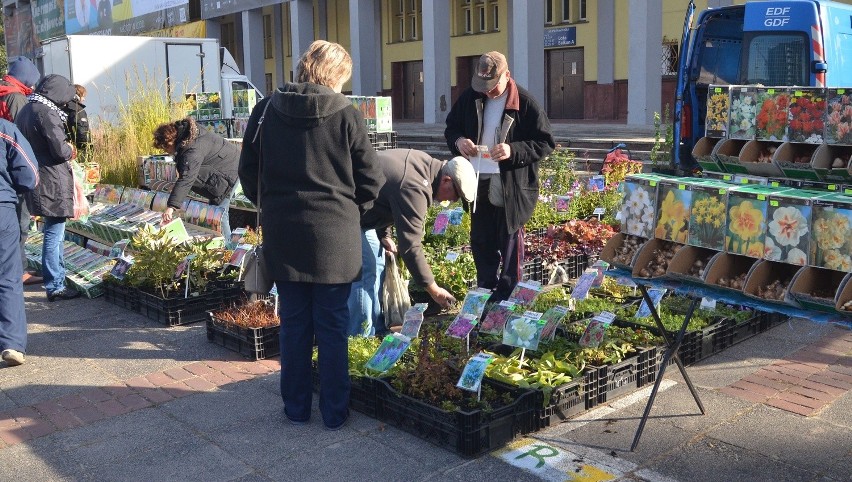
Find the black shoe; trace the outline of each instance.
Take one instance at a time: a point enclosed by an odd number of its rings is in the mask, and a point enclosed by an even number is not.
[[[52,293],[48,293],[47,296],[48,301],[51,302],[58,300],[67,300],[77,298],[82,294],[80,292],[72,288],[65,287],[61,290],[56,291]]]
[[[346,426],[350,418],[350,413],[348,409],[347,410],[346,415],[343,421],[337,425],[335,426],[331,426],[325,425],[325,430],[330,431],[338,431],[344,427],[345,426]]]

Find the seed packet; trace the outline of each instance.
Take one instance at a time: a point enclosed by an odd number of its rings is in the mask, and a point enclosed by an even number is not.
[[[493,355],[483,353],[479,353],[471,358],[465,366],[456,387],[473,392],[478,392],[487,367],[493,359]]]
[[[513,310],[516,305],[512,302],[508,301],[502,301],[498,304],[492,305],[479,328],[479,333],[496,334],[502,333],[508,319],[511,315],[515,314]]]
[[[603,191],[605,187],[605,177],[602,175],[594,175],[589,178],[588,183],[588,190],[593,191]]]
[[[602,312],[591,320],[587,326],[585,331],[580,340],[580,345],[584,347],[598,347],[603,340],[604,334],[607,327],[614,319],[615,315],[609,312]]]
[[[400,333],[412,339],[418,336],[421,327],[424,320],[423,312],[417,310],[409,309],[405,314],[403,324]]]
[[[121,257],[117,259],[115,264],[111,270],[110,273],[113,277],[119,280],[123,280],[127,272],[133,263],[133,259],[130,257]]]
[[[545,322],[544,328],[542,329],[541,338],[545,340],[552,339],[555,335],[557,326],[565,316],[569,310],[569,308],[564,306],[554,306],[547,310],[541,317]]]
[[[529,282],[519,282],[515,287],[510,295],[508,300],[520,305],[526,306],[532,303],[541,290],[540,284]]]
[[[231,256],[227,264],[238,267],[242,267],[246,254],[254,247],[249,244],[241,244],[236,247]]]
[[[567,212],[569,209],[570,202],[573,197],[569,195],[565,196],[559,195],[561,196],[556,196],[555,208],[557,212],[561,213],[563,212]]]
[[[589,291],[592,287],[597,277],[597,270],[593,270],[589,268],[579,277],[571,294],[571,298],[581,300],[586,299]]]
[[[399,334],[392,334],[385,337],[371,359],[366,363],[365,368],[369,369],[376,372],[383,373],[390,369],[400,358],[410,345],[410,339]]]
[[[478,317],[476,316],[460,313],[449,326],[446,331],[446,335],[455,338],[466,338],[476,325],[478,321]]]
[[[441,211],[436,217],[432,232],[432,234],[441,235],[445,233],[447,228],[449,224],[449,216],[448,211]]]
[[[519,315],[515,314],[508,319],[503,331],[503,344],[531,350],[537,349],[540,341],[541,333],[546,320],[536,320],[523,315]]]
[[[463,213],[463,209],[460,207],[458,207],[449,211],[449,224],[452,225],[457,226],[462,224]]]
[[[477,319],[482,315],[487,301],[491,295],[491,291],[479,288],[478,288],[468,292],[465,297],[460,313],[460,314],[471,315]]]
[[[232,245],[237,245],[241,243],[247,231],[247,228],[236,228],[232,230],[231,237],[230,241]]]
[[[649,289],[648,294],[652,301],[655,309],[659,306],[661,300],[667,291],[667,289],[663,288],[661,289]],[[641,304],[635,315],[635,318],[643,318],[651,315],[651,311],[643,297]]]

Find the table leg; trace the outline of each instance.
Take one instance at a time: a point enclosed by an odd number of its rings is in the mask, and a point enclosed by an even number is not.
[[[688,324],[698,303],[698,299],[693,299],[687,311],[684,321],[673,343],[668,337],[657,310],[648,294],[645,285],[639,285],[643,298],[650,308],[651,313],[665,341],[666,348],[656,380],[631,446],[631,451],[635,451],[640,439],[667,367],[669,360],[673,358],[702,414],[705,414],[705,410],[697,392],[692,383],[677,353],[683,339]]]

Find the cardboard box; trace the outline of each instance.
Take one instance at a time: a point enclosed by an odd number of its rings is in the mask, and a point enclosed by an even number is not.
[[[828,88],[826,96],[826,106],[825,127],[824,140],[828,144],[852,145],[852,108],[852,90],[841,88]]]
[[[820,178],[827,181],[849,181],[852,177],[849,171],[852,166],[852,146],[823,144],[818,147],[813,155],[811,163],[813,169]],[[837,159],[839,166],[834,168]]]
[[[679,250],[675,256],[669,263],[667,272],[667,276],[685,281],[699,283],[703,284],[705,275],[713,257],[720,253],[719,251],[707,248],[692,246],[685,246]],[[692,274],[691,272],[697,260],[701,261],[701,272],[697,274]]]
[[[770,196],[767,212],[767,229],[764,244],[764,259],[802,266],[810,264],[810,244],[812,240],[811,229],[813,214],[813,201],[828,194],[824,192],[795,189],[790,189]]]
[[[746,296],[770,303],[788,304],[794,306],[799,306],[797,302],[789,296],[789,292],[793,279],[802,267],[788,264],[765,260],[759,260],[754,265],[748,274],[745,287],[743,291]],[[764,289],[771,285],[775,280],[780,280],[786,287],[780,300],[758,296],[759,289]]]
[[[764,177],[783,176],[781,169],[772,162],[773,157],[782,144],[779,142],[775,142],[756,140],[746,142],[739,155],[740,163],[746,170],[751,175]]]
[[[658,184],[656,219],[654,230],[654,237],[677,242],[683,244],[687,241],[689,229],[689,221],[692,199],[691,182],[685,178],[663,179]]]
[[[665,266],[662,274],[658,275],[653,274],[647,275],[643,275],[643,271],[648,268],[655,257],[659,255],[661,251],[667,251],[672,249],[678,252],[685,245],[655,238],[645,243],[641,248],[634,259],[632,275],[636,278],[654,279],[665,277],[668,265]],[[674,259],[674,255],[669,258],[669,262]]]
[[[819,180],[820,178],[812,164],[812,160],[814,153],[819,146],[811,144],[806,144],[785,142],[778,147],[772,158],[772,162],[780,169],[784,176],[795,179]]]
[[[835,311],[842,314],[852,316],[852,274],[848,274],[841,283],[836,296]]]
[[[648,239],[640,238],[622,233],[618,233],[611,237],[603,248],[600,255],[600,259],[616,267],[632,271],[636,258],[636,257],[641,249],[642,244],[646,243]],[[616,260],[616,256],[619,250],[624,244],[628,237],[636,239],[639,245],[633,254],[628,264]]]
[[[852,199],[841,194],[828,194],[814,200],[813,204],[812,225],[811,229],[812,235],[810,258],[810,265],[847,272],[852,272],[852,218]]]
[[[713,180],[702,183],[692,184],[692,208],[690,214],[688,244],[695,246],[711,248],[719,251],[724,250],[725,242],[727,211],[727,195],[732,186],[723,182]]]
[[[759,104],[758,93],[758,88],[753,86],[730,86],[730,101],[729,126],[728,133],[730,139],[751,140],[755,138],[756,131],[755,118]]]
[[[744,287],[748,272],[757,260],[744,256],[723,252],[712,258],[710,264],[705,271],[705,275],[704,280],[705,284],[735,292],[742,292],[742,288],[734,288],[730,286],[724,286],[719,284],[720,280],[731,280],[738,277],[742,278]]]
[[[790,100],[787,130],[787,137],[790,142],[817,144],[822,144],[825,124],[824,122],[826,106],[825,88],[807,88],[797,87],[790,89]]]
[[[620,188],[625,192],[620,212],[621,232],[646,238],[650,238],[653,234],[656,219],[657,199],[657,187],[661,177],[650,175],[630,175],[622,182]]]
[[[377,126],[376,128],[377,132],[389,132],[393,131],[392,101],[391,97],[376,97],[376,106]]]
[[[705,136],[712,138],[723,138],[728,136],[728,128],[730,108],[730,97],[729,86],[710,85],[708,89],[706,117],[705,118]]]
[[[745,186],[734,188],[728,191],[727,222],[725,248],[727,252],[758,258],[762,258],[764,254],[764,248],[768,202],[769,195],[781,192],[778,188],[770,188],[762,186]]]
[[[726,172],[747,174],[748,172],[745,167],[740,163],[740,153],[747,142],[747,140],[729,139],[722,139],[714,148],[713,154],[716,158],[718,163],[723,166]]]
[[[755,140],[783,142],[787,141],[787,132],[788,110],[790,99],[790,94],[787,88],[771,87],[757,87],[757,94],[758,103],[755,119]]]
[[[844,282],[850,277],[849,273],[808,266],[801,269],[794,279],[789,291],[791,297],[797,301],[803,308],[829,312],[837,312],[837,300]]]
[[[698,140],[692,152],[693,157],[705,171],[724,172],[724,168],[716,156],[713,155],[713,151],[720,143],[721,139],[707,136]]]

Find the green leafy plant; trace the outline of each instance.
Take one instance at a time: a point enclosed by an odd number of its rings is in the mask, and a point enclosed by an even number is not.
[[[671,161],[672,150],[674,145],[673,134],[673,126],[671,121],[669,104],[666,104],[662,120],[658,112],[654,112],[654,142],[649,157],[655,166],[662,165],[668,165]]]
[[[446,231],[442,234],[432,234],[432,227],[434,226],[437,215],[446,208],[439,205],[433,205],[428,208],[425,222],[425,233],[422,241],[423,245],[432,247],[434,251],[441,253],[451,249],[469,245],[470,243],[470,214],[465,211],[462,215],[462,223],[459,225],[448,225]],[[460,207],[460,203],[448,206],[451,208]]]
[[[430,246],[424,246],[427,261],[435,278],[435,282],[440,286],[447,290],[458,300],[462,300],[467,293],[471,284],[476,281],[476,268],[471,253],[461,253],[454,262],[446,259],[446,251],[442,251]]]

